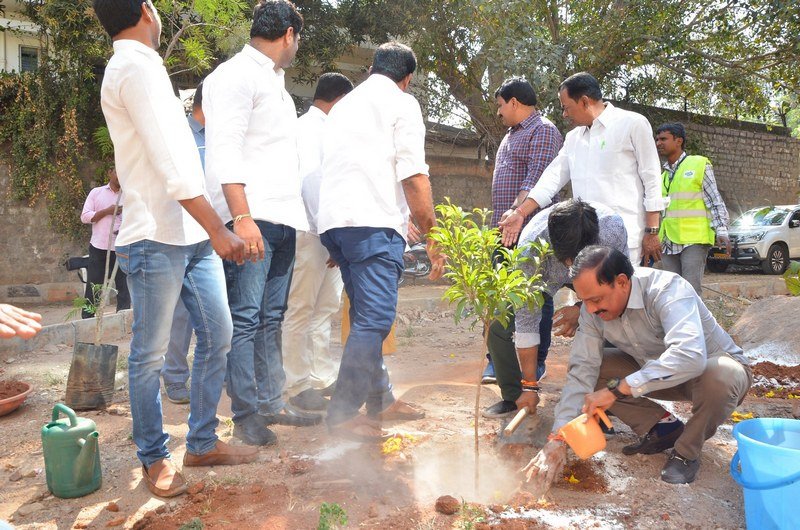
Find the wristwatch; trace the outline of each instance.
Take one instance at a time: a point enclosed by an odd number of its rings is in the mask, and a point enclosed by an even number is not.
[[[646,227],[643,231],[647,234],[656,234],[656,236],[659,232],[659,227],[657,226],[655,227]]]
[[[622,393],[619,389],[620,379],[616,378],[611,378],[607,383],[607,389],[613,393],[616,398],[621,399],[627,397],[626,395]]]

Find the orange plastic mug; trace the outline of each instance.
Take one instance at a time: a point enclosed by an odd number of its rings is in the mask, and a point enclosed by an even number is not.
[[[558,434],[563,438],[579,458],[583,459],[587,459],[596,453],[604,449],[606,445],[606,440],[595,415],[587,419],[587,414],[581,414],[558,430]],[[604,411],[600,409],[596,409],[595,413],[605,424],[609,429],[613,426]]]

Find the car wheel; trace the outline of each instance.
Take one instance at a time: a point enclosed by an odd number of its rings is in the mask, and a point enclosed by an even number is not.
[[[728,268],[729,264],[721,261],[707,260],[707,267],[709,272],[716,273],[722,273],[726,272],[727,268]]]
[[[778,275],[783,274],[788,265],[788,254],[786,248],[779,244],[774,244],[769,247],[766,259],[762,261],[761,267],[765,274]]]

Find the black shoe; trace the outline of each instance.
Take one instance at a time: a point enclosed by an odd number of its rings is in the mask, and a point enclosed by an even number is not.
[[[309,411],[321,411],[326,410],[329,403],[329,401],[323,397],[320,391],[315,389],[306,389],[288,400],[293,407]]]
[[[277,437],[275,433],[266,427],[260,419],[254,416],[250,416],[234,424],[233,436],[239,439],[247,445],[261,446],[272,445],[277,442]]]
[[[513,401],[503,400],[487,408],[482,411],[482,416],[486,418],[502,418],[516,413],[517,409],[517,404]]]
[[[689,460],[682,457],[674,449],[669,456],[661,472],[661,480],[671,484],[687,484],[694,481],[700,466],[699,459],[695,460]]]
[[[274,414],[259,414],[265,426],[276,424],[295,426],[312,426],[320,423],[323,418],[321,414],[311,413],[301,411],[289,404],[286,404],[281,412]]]
[[[653,428],[636,443],[623,447],[622,451],[624,455],[645,454],[655,454],[666,450],[672,448],[677,440],[684,431],[684,424],[681,422],[680,426],[668,434],[660,437],[656,433],[656,427]]]
[[[336,385],[336,381],[328,386],[320,390],[319,389],[320,394],[324,397],[330,397],[333,395]]]

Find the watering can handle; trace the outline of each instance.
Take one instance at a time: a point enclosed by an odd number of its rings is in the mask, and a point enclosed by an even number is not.
[[[610,420],[606,414],[602,409],[596,408],[595,413],[602,422],[610,429],[612,428],[612,424]]]
[[[739,469],[740,461],[739,451],[737,451],[732,458],[730,466],[730,473],[732,477],[738,484],[744,488],[752,490],[767,490],[774,489],[790,485],[796,482],[800,481],[800,471],[788,477],[784,477],[766,482],[761,483],[751,482],[744,479]]]
[[[62,403],[59,403],[54,406],[52,414],[52,422],[58,421],[59,413],[65,414],[68,418],[70,423],[70,427],[76,427],[78,424],[77,416],[73,410]]]

